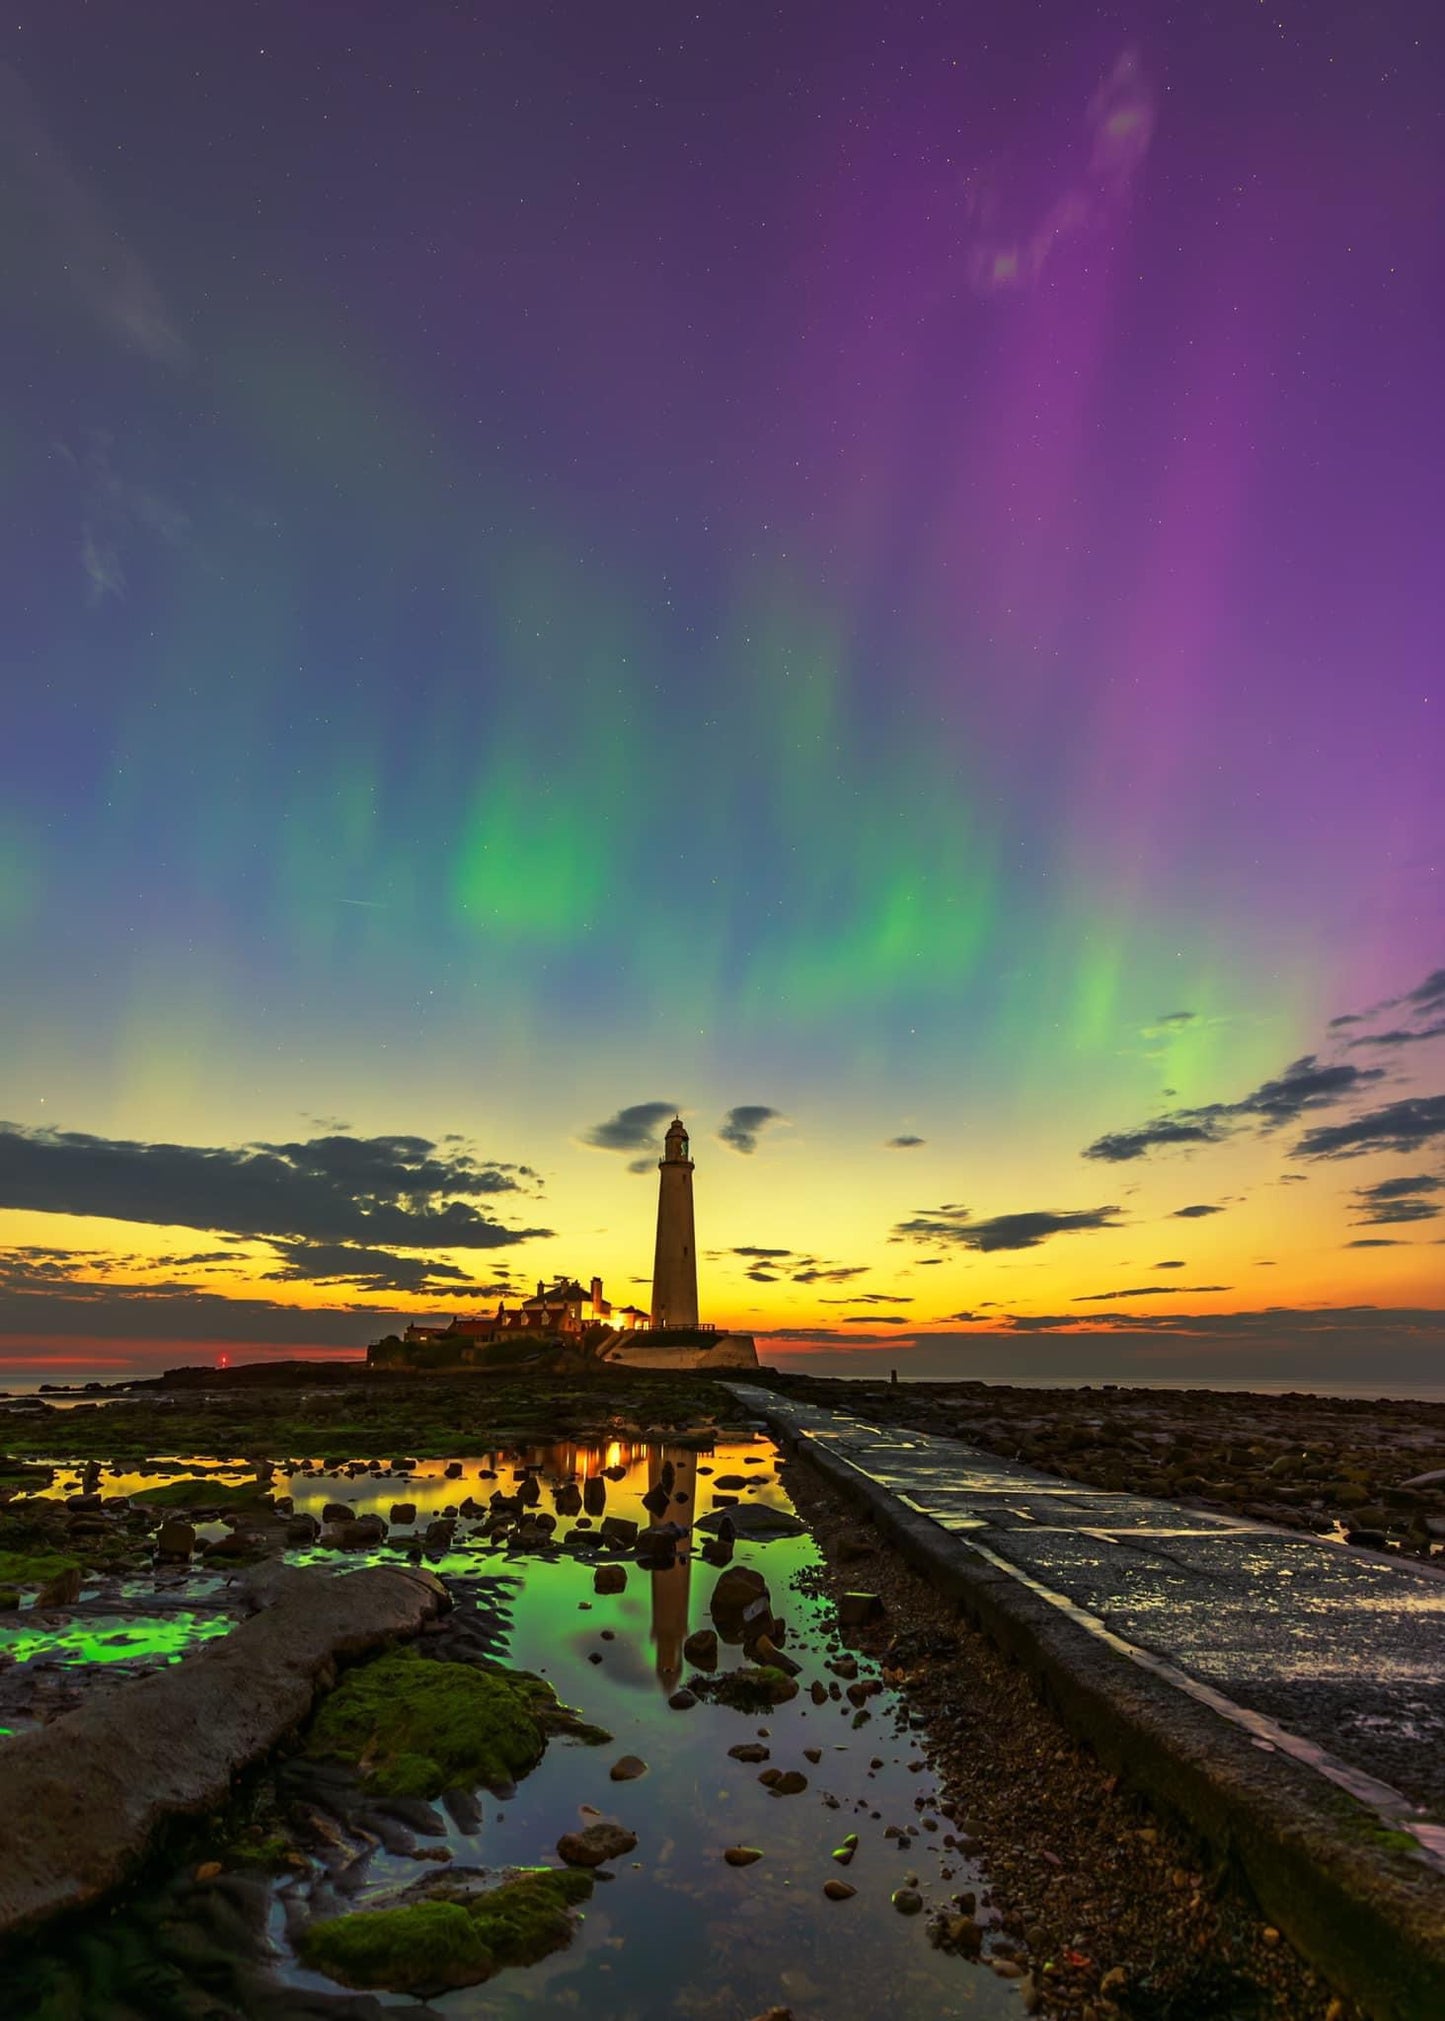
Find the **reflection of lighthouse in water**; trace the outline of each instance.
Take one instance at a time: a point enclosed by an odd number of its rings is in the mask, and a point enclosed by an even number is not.
[[[657,1674],[664,1688],[670,1692],[677,1687],[683,1668],[682,1647],[688,1633],[691,1535],[678,1540],[676,1561],[666,1569],[651,1572],[653,1609],[652,1625]],[[670,1481],[668,1505],[654,1519],[660,1524],[671,1522],[691,1528],[695,1514],[697,1452],[681,1447],[654,1447],[649,1454],[649,1493],[655,1493]]]

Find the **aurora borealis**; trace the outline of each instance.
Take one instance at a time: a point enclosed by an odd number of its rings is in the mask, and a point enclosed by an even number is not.
[[[381,5],[93,5],[13,9],[0,59],[6,265],[0,455],[6,706],[0,749],[0,1356],[63,1366],[240,1343],[362,1345],[389,1315],[448,1312],[555,1271],[601,1272],[618,1299],[647,1277],[659,1133],[677,1103],[693,1132],[705,1313],[794,1350],[923,1342],[939,1368],[983,1334],[999,1372],[1046,1338],[1059,1368],[1125,1367],[1113,1329],[1172,1367],[1358,1373],[1445,1342],[1445,937],[1441,699],[1442,20],[1424,5],[944,6]]]

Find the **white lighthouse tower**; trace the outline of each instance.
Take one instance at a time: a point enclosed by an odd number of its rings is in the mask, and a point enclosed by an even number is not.
[[[664,1154],[659,1163],[660,1180],[651,1312],[653,1327],[696,1327],[699,1322],[692,1180],[694,1164],[689,1154],[689,1137],[680,1118],[675,1117],[666,1134]]]

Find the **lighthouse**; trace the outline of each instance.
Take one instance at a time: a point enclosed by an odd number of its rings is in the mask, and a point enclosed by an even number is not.
[[[680,1118],[675,1117],[666,1134],[664,1154],[659,1163],[660,1180],[651,1314],[654,1327],[697,1327],[698,1304],[692,1180],[694,1165],[690,1157],[688,1133]]]

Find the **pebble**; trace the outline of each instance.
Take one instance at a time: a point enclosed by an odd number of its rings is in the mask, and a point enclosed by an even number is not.
[[[923,1908],[922,1897],[914,1887],[904,1887],[894,1891],[891,1897],[892,1904],[899,1914],[910,1916],[918,1914]]]
[[[739,1868],[749,1866],[762,1858],[763,1854],[760,1849],[743,1846],[735,1846],[725,1849],[723,1856],[728,1865]]]
[[[836,1879],[831,1879],[823,1884],[823,1893],[829,1900],[840,1901],[852,1898],[857,1892],[855,1888],[847,1883]]]
[[[619,1782],[633,1780],[647,1773],[648,1763],[634,1755],[625,1755],[612,1765],[610,1772],[610,1779]]]
[[[668,1704],[672,1709],[681,1710],[691,1709],[697,1705],[699,1701],[695,1693],[684,1687],[669,1695]]]

